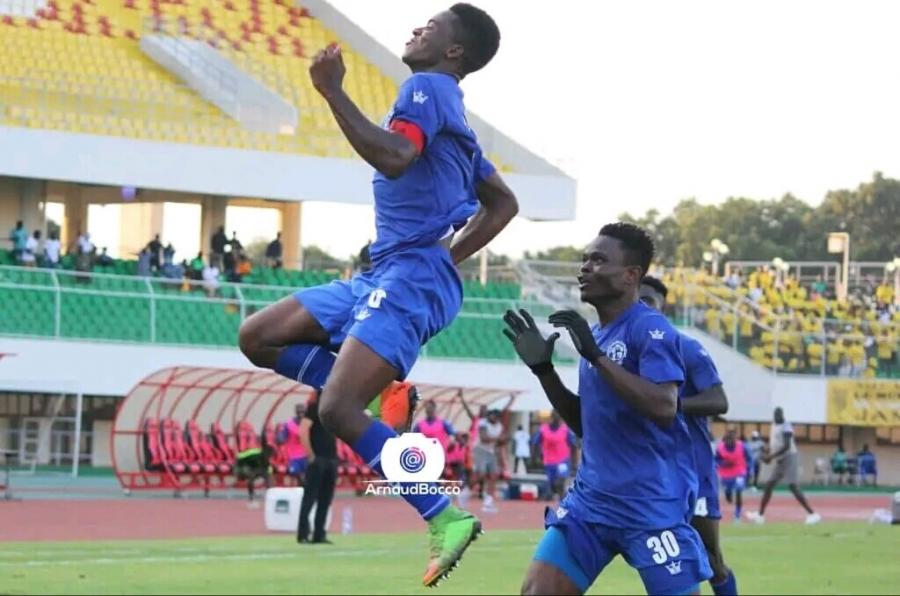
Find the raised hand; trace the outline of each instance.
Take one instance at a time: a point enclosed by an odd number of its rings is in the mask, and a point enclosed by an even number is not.
[[[313,85],[320,94],[326,97],[340,90],[346,71],[340,48],[335,44],[330,44],[329,46],[318,52],[312,60],[309,70]]]
[[[567,329],[575,347],[579,354],[593,364],[601,354],[591,331],[589,323],[580,314],[573,310],[565,310],[555,312],[549,316],[549,322],[556,327],[563,327]]]
[[[512,342],[517,353],[522,360],[536,375],[552,370],[552,358],[555,342],[559,337],[560,333],[554,333],[547,338],[544,338],[530,314],[521,308],[518,314],[511,310],[507,311],[503,318],[508,327],[502,331]]]

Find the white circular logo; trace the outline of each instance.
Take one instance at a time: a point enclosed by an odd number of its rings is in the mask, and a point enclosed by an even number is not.
[[[627,348],[624,342],[618,340],[611,343],[606,349],[606,354],[609,359],[621,365],[623,362],[627,354]]]

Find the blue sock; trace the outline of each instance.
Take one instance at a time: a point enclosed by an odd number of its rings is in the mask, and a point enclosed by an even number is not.
[[[385,477],[380,464],[381,450],[387,440],[397,436],[394,430],[379,421],[373,421],[363,435],[352,447],[355,452],[360,455],[370,468],[377,472],[380,476]],[[404,494],[403,498],[417,510],[426,521],[436,516],[450,504],[449,500],[445,495],[433,494]]]
[[[303,383],[316,389],[322,389],[333,367],[336,357],[324,347],[313,344],[295,344],[287,346],[282,350],[275,368],[275,372],[292,380]]]
[[[737,591],[736,579],[733,572],[730,572],[726,580],[719,584],[714,584],[710,582],[712,588],[715,595],[720,596],[737,596],[738,592]]]
[[[741,507],[736,507],[735,512],[735,519],[741,519],[742,509]]]

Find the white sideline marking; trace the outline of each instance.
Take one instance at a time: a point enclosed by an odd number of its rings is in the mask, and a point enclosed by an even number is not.
[[[407,549],[355,550],[321,550],[313,554],[308,550],[290,552],[278,551],[250,553],[210,554],[208,549],[194,551],[201,554],[182,556],[169,555],[134,557],[109,557],[74,559],[40,559],[0,561],[0,568],[24,566],[31,567],[51,566],[108,565],[127,563],[135,563],[140,564],[151,563],[205,562],[212,561],[275,560],[302,557],[314,558],[349,557],[359,558],[385,555],[408,554],[423,552],[424,548]],[[489,551],[507,550],[509,545],[478,545],[478,552]]]
[[[51,558],[61,554],[50,551],[35,554],[39,557],[43,555],[50,558],[39,558],[24,560],[12,560],[16,553],[0,553],[0,563],[0,568],[24,566],[28,567],[92,565],[110,565],[126,563],[146,564],[150,563],[206,562],[213,561],[274,560],[294,558],[300,556],[315,558],[320,557],[353,557],[357,558],[379,556],[390,554],[410,554],[421,552],[421,548],[366,550],[362,549],[346,550],[324,550],[312,551],[308,550],[289,552],[282,550],[245,553],[214,546],[207,548],[179,547],[170,551],[184,554],[176,555],[104,557],[76,559],[65,559]],[[729,537],[721,541],[724,547],[733,542],[749,542],[794,539],[796,535],[786,534],[754,534],[752,535]],[[837,532],[830,534],[829,538],[844,538],[866,536],[866,530],[852,532]],[[478,552],[507,550],[510,545],[493,545],[481,544],[476,547]],[[117,550],[117,554],[137,554],[143,551],[137,549]],[[522,540],[521,546],[534,547],[538,540]]]

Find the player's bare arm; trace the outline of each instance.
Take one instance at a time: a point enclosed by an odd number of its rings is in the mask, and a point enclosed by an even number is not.
[[[454,262],[458,264],[484,247],[513,219],[518,212],[518,204],[515,196],[498,173],[494,173],[476,186],[476,193],[481,206],[453,244],[450,251]]]
[[[722,385],[715,385],[688,399],[683,400],[682,405],[682,409],[685,414],[696,416],[716,416],[724,414],[728,411],[728,401]]]
[[[312,447],[310,439],[310,429],[312,425],[312,421],[308,418],[304,418],[300,423],[299,428],[299,438],[307,456],[308,464],[312,464],[315,458],[315,453]]]
[[[792,432],[783,432],[782,447],[778,451],[764,455],[762,459],[765,463],[769,463],[774,460],[778,459],[783,455],[788,452],[793,434]]]
[[[577,395],[566,387],[555,370],[551,370],[545,373],[536,375],[546,395],[553,406],[560,414],[563,420],[578,437],[583,437],[582,429],[580,401]]]
[[[345,92],[342,86],[346,70],[339,47],[332,45],[316,54],[310,67],[310,75],[315,88],[327,102],[339,126],[354,149],[366,162],[388,178],[399,178],[418,156],[418,150],[412,142],[402,135],[385,130],[368,119]]]
[[[545,339],[531,316],[526,310],[522,309],[519,314],[509,310],[503,317],[508,327],[502,331],[512,342],[518,355],[537,377],[548,399],[569,427],[580,437],[582,436],[581,411],[579,397],[564,385],[552,365],[553,347],[560,334],[555,333]]]
[[[568,310],[555,312],[548,318],[555,327],[566,327],[575,346],[581,355],[591,363],[611,386],[614,391],[624,401],[640,413],[661,426],[669,426],[674,420],[677,409],[677,391],[678,387],[676,383],[655,383],[630,372],[620,365],[606,357],[600,350],[595,341],[587,321],[575,311]]]

